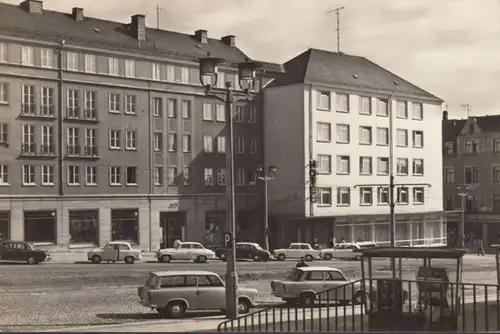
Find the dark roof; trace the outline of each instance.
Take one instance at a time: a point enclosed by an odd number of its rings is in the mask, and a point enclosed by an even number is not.
[[[489,115],[485,116],[482,116],[474,117],[481,131],[481,132],[485,133],[500,132],[500,115]]]
[[[453,259],[460,258],[468,252],[464,249],[434,248],[403,247],[397,247],[395,248],[375,248],[363,249],[359,250],[365,257],[382,258],[430,258]]]
[[[459,120],[443,120],[442,123],[442,137],[444,142],[451,142],[455,141],[458,135],[459,135],[465,124],[466,120],[461,119]]]
[[[443,120],[442,125],[442,136],[444,142],[448,142],[455,141],[460,134],[464,127],[468,119],[452,119],[448,120]],[[479,128],[482,133],[500,133],[500,115],[488,115],[486,116],[474,116],[469,118],[475,120]]]
[[[43,14],[29,13],[18,6],[0,2],[0,34],[33,39],[57,42],[65,40],[68,45],[91,47],[107,50],[124,51],[153,56],[165,56],[183,60],[195,60],[201,57],[205,57],[209,51],[211,56],[225,59],[228,63],[232,64],[244,61],[248,56],[237,47],[228,46],[218,39],[208,39],[208,43],[202,44],[195,39],[193,35],[170,31],[147,28],[147,41],[138,41],[129,31],[129,24],[87,17],[81,22],[76,21],[70,14],[43,9]],[[282,65],[265,62],[264,69],[271,72],[279,72]]]
[[[383,92],[391,92],[412,95],[441,102],[441,99],[418,87],[376,64],[363,57],[325,51],[311,48],[288,61],[284,64],[285,74],[275,79],[268,87],[274,87],[283,86],[301,83],[334,85],[377,90]]]

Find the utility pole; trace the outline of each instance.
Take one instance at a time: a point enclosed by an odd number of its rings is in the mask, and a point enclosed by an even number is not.
[[[156,6],[157,22],[157,30],[160,30],[160,12],[164,9],[160,7],[159,6],[159,5]]]
[[[458,233],[458,237],[459,247],[464,248],[465,248],[465,218],[466,200],[468,196],[469,195],[467,191],[471,189],[470,185],[464,184],[465,183],[462,184],[457,186],[458,194],[461,198],[461,217],[459,229]]]
[[[327,12],[327,14],[335,13],[336,15],[336,23],[337,41],[337,52],[340,53],[340,11],[344,10],[344,6],[333,9]]]

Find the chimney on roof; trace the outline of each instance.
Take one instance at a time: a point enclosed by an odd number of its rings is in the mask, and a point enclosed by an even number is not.
[[[72,17],[78,22],[82,22],[84,20],[83,9],[84,8],[74,7],[72,10]]]
[[[145,15],[140,14],[136,14],[131,17],[131,22],[130,27],[131,33],[133,37],[140,41],[146,41],[146,32]]]
[[[228,35],[223,37],[222,36],[221,41],[225,44],[229,46],[234,47],[235,47],[235,36],[233,35]]]
[[[443,111],[442,117],[443,121],[449,120],[448,119],[448,111],[444,110],[446,111]]]
[[[202,29],[195,31],[195,35],[194,36],[197,41],[204,44],[208,43],[207,31]]]
[[[40,0],[24,0],[20,5],[20,7],[29,13],[34,14],[43,14],[43,2]]]

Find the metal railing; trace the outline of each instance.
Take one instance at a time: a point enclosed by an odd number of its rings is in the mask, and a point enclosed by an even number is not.
[[[218,327],[218,331],[244,332],[327,332],[340,331],[344,332],[367,331],[395,332],[408,331],[431,331],[480,332],[500,330],[500,287],[495,285],[444,282],[429,279],[425,280],[408,280],[384,278],[359,280],[315,294],[303,295],[289,304],[267,308],[223,322]]]

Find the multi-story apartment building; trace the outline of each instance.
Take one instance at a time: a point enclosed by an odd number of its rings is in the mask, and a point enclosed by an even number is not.
[[[315,237],[322,244],[334,237],[338,240],[388,242],[390,238],[389,196],[388,192],[391,146],[393,151],[393,163],[398,202],[396,208],[396,240],[399,244],[422,245],[439,245],[444,243],[445,225],[442,212],[442,175],[440,169],[442,159],[441,150],[434,143],[441,138],[441,99],[415,86],[364,58],[314,49],[310,49],[284,64],[285,74],[270,83],[264,92],[264,107],[266,111],[264,119],[265,163],[277,165],[278,174],[269,184],[270,211],[272,216],[270,231],[277,243],[282,244],[297,240],[309,241]],[[309,160],[316,160],[318,173],[317,180],[318,194],[316,203],[311,202],[309,196]]]
[[[127,24],[86,17],[83,9],[74,7],[71,14],[45,10],[41,0],[27,0],[17,6],[0,3],[0,135],[3,145],[0,149],[0,232],[7,238],[63,247],[87,247],[118,239],[131,240],[143,249],[155,248],[163,237],[166,241],[177,237],[217,244],[226,228],[225,169],[226,137],[224,107],[214,99],[206,96],[200,83],[197,59],[209,54],[226,60],[220,67],[218,87],[229,81],[238,89],[238,74],[235,65],[248,57],[235,45],[234,35],[211,40],[205,30],[198,30],[192,35],[147,28],[144,15],[134,15]],[[262,163],[262,105],[259,90],[282,67],[265,62],[263,70],[252,88],[252,98],[234,106],[238,226],[245,232],[258,220],[260,198],[250,176],[252,167]]]
[[[455,211],[448,217],[448,230],[458,237],[458,232],[460,216],[457,212],[462,211],[462,203],[465,213],[465,219],[464,230],[467,242],[479,238],[483,239],[485,247],[498,243],[500,228],[500,115],[471,117],[457,120],[449,119],[446,110],[443,114],[443,175],[444,183],[443,188],[444,208],[448,211]]]

